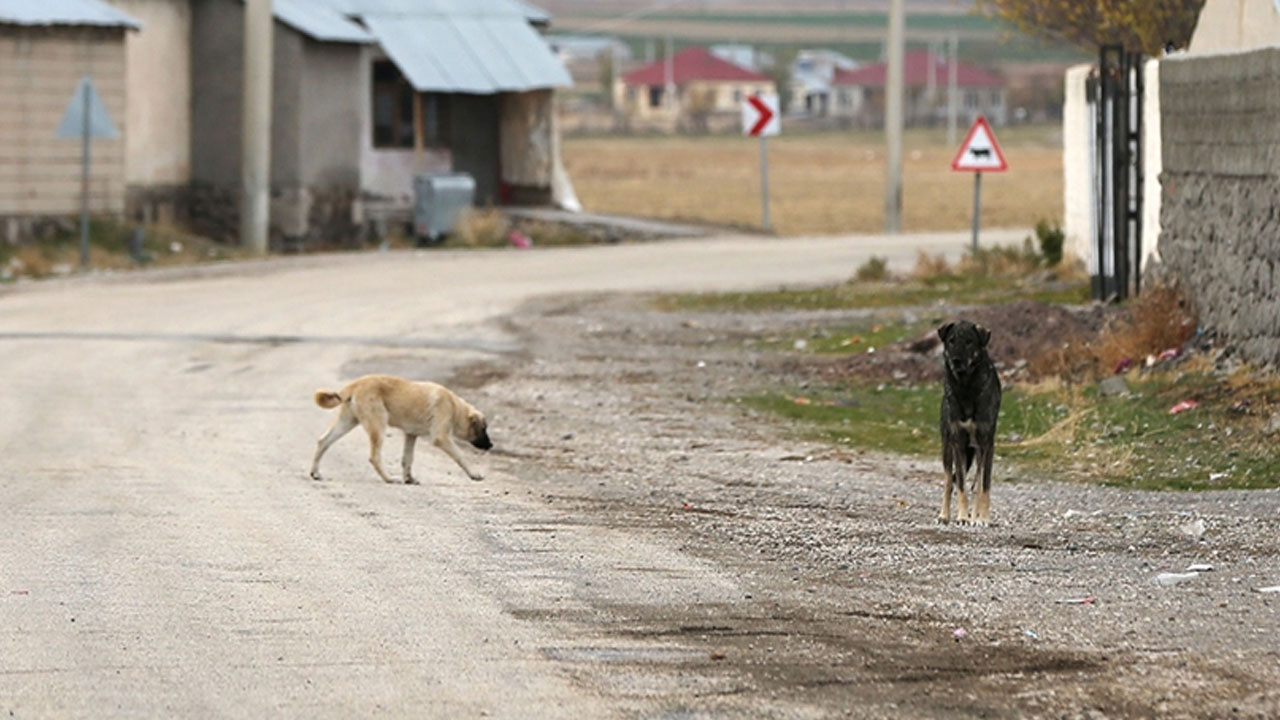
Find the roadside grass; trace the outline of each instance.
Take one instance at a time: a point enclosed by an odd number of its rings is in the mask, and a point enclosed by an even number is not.
[[[89,255],[91,267],[96,270],[121,270],[147,266],[168,266],[221,261],[246,257],[247,253],[240,248],[219,243],[172,225],[154,224],[146,226],[139,248],[131,247],[135,226],[110,220],[92,219],[89,230]],[[22,277],[35,279],[72,273],[79,268],[80,258],[79,230],[77,225],[75,229],[60,229],[19,245],[0,243],[0,280],[11,281]]]
[[[754,349],[773,350],[800,350],[817,354],[836,354],[866,351],[870,348],[878,348],[919,337],[938,326],[934,319],[917,319],[908,323],[900,317],[874,316],[860,321],[833,326],[826,325],[803,332],[779,336],[771,336],[753,345]]]
[[[851,281],[834,285],[799,289],[783,288],[767,291],[676,294],[659,297],[653,303],[661,311],[714,311],[747,312],[900,307],[929,305],[942,301],[954,304],[978,305],[1004,303],[1023,299],[1051,303],[1074,304],[1088,302],[1089,287],[1086,281],[1074,279],[1062,283],[1042,284],[1024,280],[1016,281],[1001,277],[949,273],[930,277],[878,282]]]
[[[1280,487],[1280,453],[1275,453],[1275,442],[1262,433],[1263,420],[1280,404],[1280,381],[1244,375],[1221,378],[1201,368],[1147,375],[1130,381],[1129,395],[1101,398],[1094,387],[1071,386],[1055,382],[1005,388],[997,439],[997,476],[1006,482],[1048,479],[1090,481],[1115,486],[1156,490],[1196,490]],[[787,392],[762,393],[736,399],[743,406],[795,422],[800,435],[850,448],[922,456],[938,455],[940,384],[898,385],[854,382]],[[1169,408],[1186,398],[1199,401],[1199,408],[1172,415]]]

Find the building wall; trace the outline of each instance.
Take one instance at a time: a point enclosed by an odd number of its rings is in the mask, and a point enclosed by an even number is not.
[[[1094,121],[1088,99],[1086,83],[1094,67],[1091,63],[1072,66],[1065,74],[1063,118],[1063,142],[1064,216],[1062,226],[1064,234],[1064,255],[1072,256],[1088,264],[1093,254],[1092,244],[1095,240],[1093,171]]]
[[[1280,47],[1203,57],[1177,56],[1163,61],[1159,72],[1163,158],[1160,253],[1166,267],[1184,282],[1199,310],[1201,325],[1222,334],[1247,357],[1260,362],[1280,362],[1280,211],[1280,111]]]
[[[81,198],[81,142],[55,137],[55,131],[82,76],[89,75],[123,139],[127,134],[124,30],[120,28],[61,27],[25,27],[0,24],[0,217],[78,215]],[[125,140],[93,140],[89,201],[92,212],[121,214],[124,207],[125,177]]]
[[[127,83],[130,91],[127,99],[126,120],[130,130],[125,139],[125,166],[126,180],[131,189],[182,186],[190,180],[191,80],[191,6],[189,0],[108,0],[114,5],[141,23],[141,31],[127,33],[125,39]]]
[[[331,241],[350,233],[359,189],[361,112],[362,97],[360,45],[315,42],[286,25],[275,22],[273,41],[271,157],[271,225],[273,238],[321,237]],[[227,240],[236,236],[239,213],[243,67],[243,4],[235,0],[194,0],[192,46],[192,165],[191,214],[193,223],[202,231]]]
[[[1189,46],[1189,53],[1196,54],[1230,52],[1259,48],[1280,44],[1280,13],[1273,0],[1207,0],[1201,12]]]
[[[555,136],[554,111],[554,93],[550,89],[520,93],[508,93],[501,96],[501,142],[499,146],[502,183],[511,190],[513,203],[550,203],[558,140]]]
[[[329,243],[347,244],[355,237],[359,211],[361,153],[360,149],[362,82],[362,46],[342,43],[324,43],[302,38],[301,102],[298,167],[300,201],[303,205],[294,209],[300,219],[305,214],[306,225],[317,238]]]

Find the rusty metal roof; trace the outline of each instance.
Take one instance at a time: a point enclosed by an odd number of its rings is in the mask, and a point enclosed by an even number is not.
[[[0,0],[0,24],[11,24],[31,26],[68,25],[82,25],[138,29],[142,26],[137,20],[100,0],[40,0],[36,2],[29,0]]]

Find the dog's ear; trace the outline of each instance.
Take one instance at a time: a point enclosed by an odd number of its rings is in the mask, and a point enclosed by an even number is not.
[[[981,339],[983,348],[988,346],[991,335],[990,330],[981,325],[974,325]]]
[[[949,322],[937,328],[937,333],[940,339],[945,343],[954,327],[955,323],[953,322]]]

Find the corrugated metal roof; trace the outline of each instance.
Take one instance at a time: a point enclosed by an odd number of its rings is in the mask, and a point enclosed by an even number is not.
[[[329,42],[370,43],[374,42],[374,38],[360,26],[332,9],[309,0],[273,0],[273,13],[277,19],[316,40]],[[1,4],[9,0],[0,0]]]
[[[0,0],[0,24],[35,25],[88,25],[140,29],[141,25],[137,20],[100,0]]]
[[[552,17],[544,10],[524,0],[312,0],[348,16],[422,16],[445,15],[453,16],[470,15],[505,15],[520,16],[533,23],[549,23]]]
[[[444,15],[396,16],[366,15],[362,19],[385,51],[417,91],[458,92],[482,94],[571,86],[572,82],[564,67],[554,56],[546,43],[521,14],[486,15],[482,13],[451,13]]]

